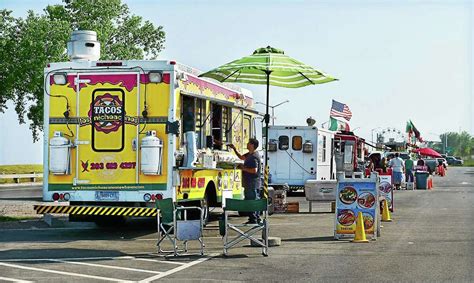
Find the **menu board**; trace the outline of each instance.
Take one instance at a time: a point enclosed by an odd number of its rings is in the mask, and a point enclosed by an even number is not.
[[[377,182],[371,182],[366,179],[363,181],[357,181],[351,182],[347,178],[342,181],[338,182],[336,198],[336,204],[335,235],[336,239],[340,236],[355,234],[356,224],[356,220],[359,212],[362,212],[364,223],[365,233],[374,235],[378,224],[377,223],[377,196]]]
[[[380,179],[379,190],[380,196],[380,200],[386,199],[388,204],[389,209],[392,213],[393,211],[393,193],[392,176],[390,175],[381,175],[383,174],[379,175]]]

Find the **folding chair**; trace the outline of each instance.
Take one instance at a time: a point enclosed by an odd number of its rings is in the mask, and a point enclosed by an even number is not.
[[[222,225],[222,230],[224,245],[224,255],[227,256],[227,251],[238,243],[246,239],[252,241],[262,247],[262,253],[264,256],[268,256],[268,211],[267,199],[253,200],[248,200],[226,199],[226,205],[224,209],[224,217]],[[238,212],[252,212],[257,211],[262,213],[261,217],[262,221],[261,223],[251,224],[231,224],[229,221],[229,213],[233,211]],[[262,230],[262,240],[256,239],[253,235]],[[231,239],[229,234],[230,230],[237,232],[237,236]]]
[[[190,240],[198,240],[200,243],[200,255],[204,254],[203,248],[205,247],[202,239],[203,223],[203,212],[201,208],[197,207],[176,207],[171,197],[166,199],[158,200],[156,202],[156,207],[158,210],[157,218],[158,236],[158,240],[157,244],[158,248],[158,253],[173,253],[176,257],[181,251],[188,252],[187,242]],[[187,210],[198,210],[200,216],[198,220],[187,220]],[[173,246],[173,250],[167,251],[161,249],[161,244],[164,239],[168,239]],[[177,245],[178,241],[182,241],[184,245],[184,249],[179,250]]]

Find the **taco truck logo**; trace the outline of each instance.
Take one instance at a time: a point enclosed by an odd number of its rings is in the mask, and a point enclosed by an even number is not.
[[[122,102],[118,96],[114,96],[107,92],[106,94],[96,97],[92,103],[88,115],[91,122],[96,130],[108,134],[108,133],[117,131],[122,125],[125,115]]]

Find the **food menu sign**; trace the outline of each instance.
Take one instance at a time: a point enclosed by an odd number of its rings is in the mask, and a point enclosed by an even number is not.
[[[337,239],[346,235],[351,235],[355,233],[356,224],[356,220],[359,212],[362,212],[364,225],[366,234],[371,234],[375,236],[376,228],[378,219],[377,208],[377,184],[376,179],[362,179],[358,180],[348,179],[342,179],[344,180],[339,180],[337,188],[336,201],[335,238]]]
[[[388,204],[389,210],[393,212],[393,195],[392,176],[390,175],[380,175],[380,180],[379,189],[381,200],[386,199]]]

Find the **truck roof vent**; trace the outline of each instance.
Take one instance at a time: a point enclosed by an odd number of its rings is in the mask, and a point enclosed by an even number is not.
[[[77,61],[86,60],[95,61],[99,60],[100,56],[100,44],[97,40],[97,35],[95,31],[81,30],[77,30],[72,32],[70,41],[68,41],[67,45],[67,49],[68,55],[71,61]]]

